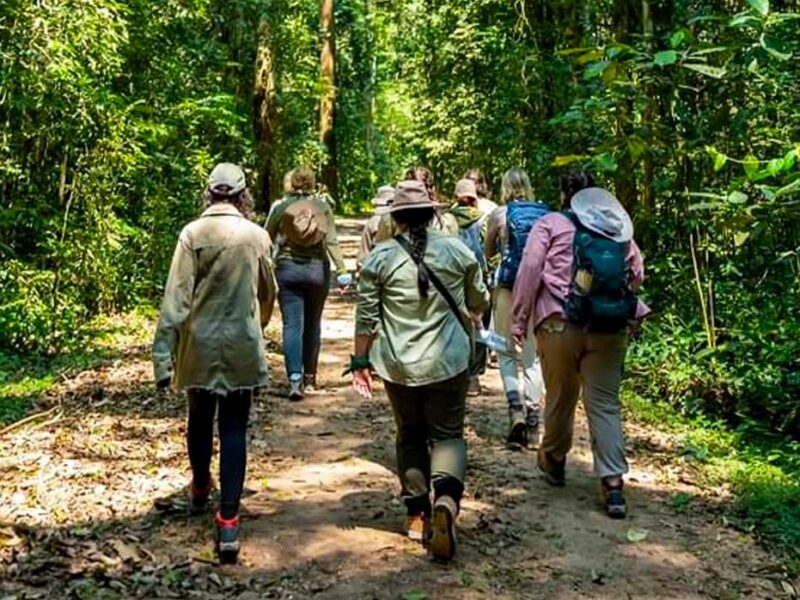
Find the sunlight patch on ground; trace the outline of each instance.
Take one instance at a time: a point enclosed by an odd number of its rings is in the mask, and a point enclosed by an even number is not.
[[[386,477],[394,478],[393,474],[385,467],[376,463],[355,457],[350,457],[343,461],[332,463],[313,463],[299,466],[283,473],[280,477],[271,479],[270,488],[275,489],[294,489],[312,487],[317,488],[321,486],[341,486],[350,480],[367,477],[378,479]]]
[[[324,332],[323,339],[328,340],[352,340],[354,333],[354,325],[351,320],[337,319],[323,319],[323,330]]]

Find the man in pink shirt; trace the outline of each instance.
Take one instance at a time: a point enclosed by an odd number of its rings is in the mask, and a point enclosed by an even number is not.
[[[626,270],[627,288],[631,301],[630,321],[642,319],[650,309],[633,298],[643,279],[643,263],[640,251],[632,238],[633,226],[625,210],[609,192],[595,187],[590,174],[570,173],[562,181],[562,197],[570,212],[549,214],[537,221],[529,236],[513,291],[512,332],[515,341],[521,342],[532,324],[535,330],[546,388],[545,429],[538,455],[538,464],[549,484],[564,486],[566,457],[572,445],[575,408],[582,387],[592,441],[595,471],[602,481],[608,515],[614,518],[624,518],[626,513],[622,476],[628,471],[624,450],[619,393],[628,333],[624,323],[617,331],[601,331],[587,323],[578,323],[567,307],[573,293],[579,285],[575,267],[575,237],[579,227],[593,236],[621,244],[620,267]]]

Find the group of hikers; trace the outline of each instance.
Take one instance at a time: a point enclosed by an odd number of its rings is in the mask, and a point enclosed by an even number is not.
[[[397,469],[407,514],[405,534],[426,546],[435,560],[448,561],[455,555],[457,519],[464,490],[468,454],[464,434],[467,397],[481,395],[480,377],[494,359],[498,364],[509,411],[508,448],[537,450],[537,465],[549,485],[564,486],[578,398],[583,397],[590,430],[595,473],[599,477],[607,514],[613,519],[627,516],[622,476],[627,472],[619,394],[628,333],[650,310],[635,296],[643,278],[643,263],[628,214],[611,193],[597,186],[589,173],[575,170],[562,176],[560,206],[537,200],[525,170],[513,167],[502,176],[500,204],[492,202],[481,171],[471,170],[455,186],[452,202],[441,202],[430,169],[414,166],[396,186],[382,186],[373,201],[375,212],[364,226],[358,259],[354,349],[348,369],[356,392],[371,398],[376,374],[382,382],[396,422]],[[188,390],[187,446],[192,474],[188,492],[191,513],[205,512],[214,485],[210,471],[215,413],[220,437],[219,509],[215,516],[215,547],[221,563],[236,562],[240,547],[239,506],[245,478],[247,421],[254,393],[268,384],[263,335],[277,296],[283,321],[282,339],[289,399],[297,401],[316,385],[323,308],[333,280],[342,291],[354,283],[339,246],[330,197],[318,192],[313,171],[302,166],[286,174],[284,198],[272,204],[265,226],[253,223],[253,204],[241,167],[223,162],[212,169],[203,195],[204,213],[181,231],[170,269],[153,347],[156,386]]]

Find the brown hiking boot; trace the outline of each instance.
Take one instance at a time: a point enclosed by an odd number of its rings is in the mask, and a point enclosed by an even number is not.
[[[190,516],[191,515],[195,516],[205,512],[207,508],[208,502],[214,483],[212,478],[209,478],[208,485],[204,488],[200,488],[196,487],[194,481],[191,481],[188,487],[189,504],[188,502]]]
[[[540,448],[537,454],[537,463],[539,468],[542,472],[545,480],[549,485],[556,487],[563,487],[565,484],[565,467],[566,461],[556,461],[551,458]]]
[[[408,539],[425,544],[427,541],[429,530],[429,518],[423,513],[416,515],[407,516],[405,527]]]
[[[441,562],[449,562],[454,556],[456,549],[456,538],[455,523],[458,511],[457,503],[450,496],[441,496],[434,505],[431,527],[430,546],[430,551],[434,559]]]
[[[317,378],[316,374],[304,374],[303,378],[304,386],[308,391],[315,391],[317,388]]]
[[[476,376],[470,378],[467,394],[468,397],[476,397],[480,395],[482,390],[481,389],[479,378]]]

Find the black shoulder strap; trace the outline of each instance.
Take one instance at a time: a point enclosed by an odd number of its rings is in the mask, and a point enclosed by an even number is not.
[[[580,221],[575,213],[570,209],[565,209],[561,214],[571,221],[578,229],[585,229],[585,228]]]
[[[425,271],[430,281],[434,286],[448,305],[450,309],[456,317],[468,336],[472,335],[471,331],[465,323],[461,312],[455,300],[446,287],[424,261],[421,261],[417,267]],[[398,235],[393,239],[412,257],[412,249],[408,241],[402,235]]]

